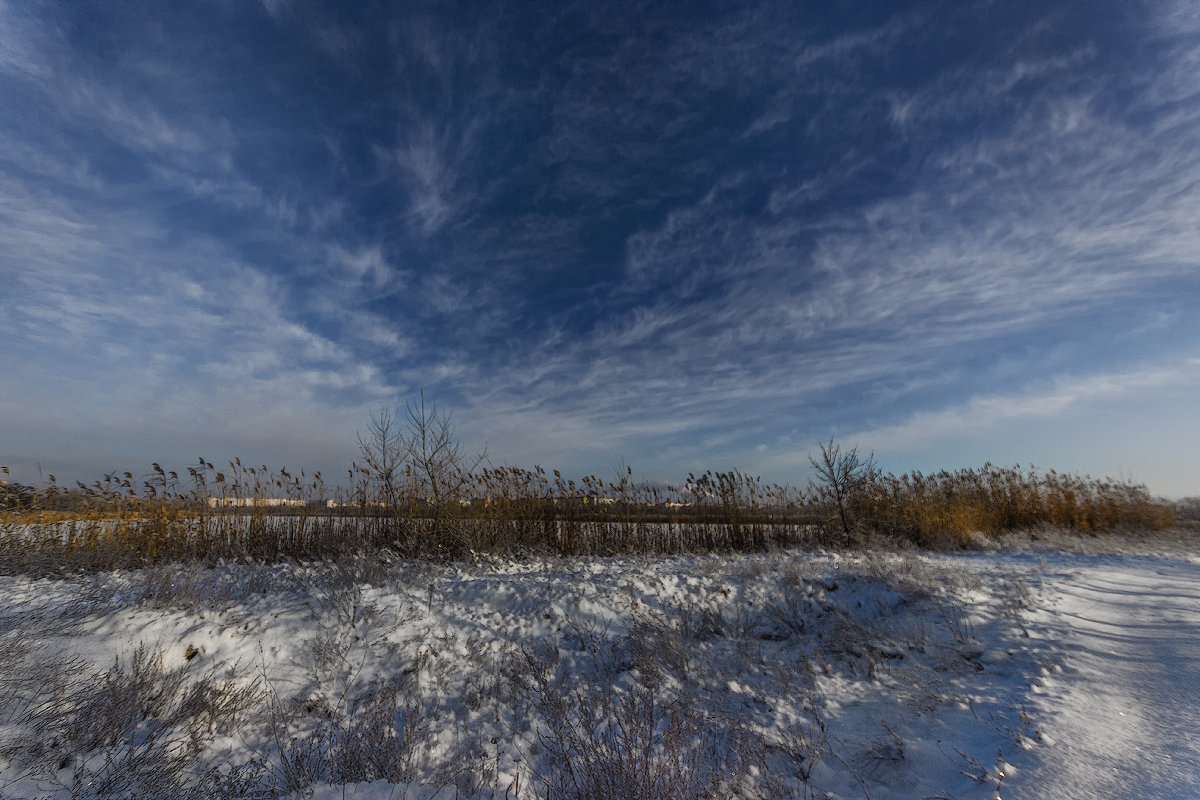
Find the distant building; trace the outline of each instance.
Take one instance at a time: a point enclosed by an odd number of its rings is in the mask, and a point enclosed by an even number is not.
[[[209,497],[208,502],[209,508],[228,507],[301,507],[306,505],[306,501],[298,499],[282,498],[259,498],[223,497]]]
[[[329,509],[346,508],[356,509],[364,507],[362,503],[356,502],[341,502],[328,498],[325,502],[325,508]],[[383,509],[389,506],[383,502],[372,502],[366,504],[366,508],[374,508]]]

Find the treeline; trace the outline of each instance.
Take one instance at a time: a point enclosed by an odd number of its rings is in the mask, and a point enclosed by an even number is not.
[[[882,472],[871,458],[828,442],[812,462],[816,477],[803,487],[774,484],[738,471],[691,474],[678,486],[636,482],[631,469],[608,480],[593,475],[572,481],[557,471],[491,465],[484,454],[467,456],[455,438],[451,417],[422,402],[399,413],[373,414],[368,432],[358,438],[362,459],[348,470],[343,486],[330,489],[322,476],[247,465],[236,459],[221,469],[201,458],[181,475],[154,464],[150,473],[113,472],[90,484],[60,487],[54,479],[39,487],[0,482],[0,569],[110,569],[171,560],[264,560],[334,558],[351,552],[380,551],[407,557],[459,557],[474,553],[551,553],[565,555],[746,551],[785,547],[849,546],[880,536],[926,548],[973,547],[1002,532],[1049,526],[1092,534],[1121,529],[1164,529],[1177,523],[1177,506],[1151,497],[1145,486],[1105,479],[987,464],[977,469],[896,475]]]

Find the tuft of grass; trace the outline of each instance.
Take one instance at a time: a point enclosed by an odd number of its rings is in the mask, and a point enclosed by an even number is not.
[[[273,722],[278,753],[278,763],[274,771],[274,783],[279,790],[289,794],[306,790],[314,783],[321,781],[337,784],[357,783],[384,780],[394,784],[411,782],[418,777],[424,751],[430,739],[430,728],[424,706],[416,699],[394,688],[377,692],[351,714],[340,714],[322,721],[314,728],[304,732],[294,731],[287,718],[277,711]]]
[[[631,800],[692,800],[733,796],[733,790],[748,778],[755,747],[731,720],[706,717],[679,700],[667,701],[652,687],[639,687],[624,694],[610,691],[594,696],[582,691],[564,691],[561,685],[547,685],[540,704],[546,722],[537,735],[550,767],[539,777],[545,797],[560,800],[590,800],[594,798],[627,798]]]

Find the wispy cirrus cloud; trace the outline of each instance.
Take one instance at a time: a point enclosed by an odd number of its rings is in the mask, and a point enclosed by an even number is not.
[[[379,151],[379,157],[385,168],[394,167],[409,196],[409,211],[419,230],[426,235],[434,234],[469,210],[476,199],[465,181],[463,161],[479,153],[478,133],[469,124],[465,130],[436,130],[428,122],[405,120],[400,135],[402,142],[390,151]]]
[[[1183,114],[1146,99],[1136,126],[1108,107],[1096,48],[1085,44],[1057,58],[1015,56],[1009,66],[966,70],[911,91],[902,120],[881,103],[878,121],[917,141],[963,116],[998,108],[1011,109],[992,130],[967,131],[931,146],[918,141],[919,159],[903,165],[903,179],[884,198],[831,206],[827,201],[880,167],[878,157],[847,158],[816,175],[778,176],[763,186],[760,175],[727,173],[691,204],[676,205],[659,227],[644,227],[626,239],[626,281],[612,298],[621,312],[568,343],[550,334],[512,391],[541,397],[562,416],[612,422],[597,439],[634,448],[641,419],[670,419],[658,442],[684,431],[697,437],[737,426],[743,439],[794,441],[820,431],[805,416],[853,396],[857,413],[885,419],[906,414],[914,397],[938,386],[963,398],[963,388],[952,388],[981,350],[1060,336],[1064,321],[1119,313],[1163,319],[1153,304],[1194,281],[1196,229],[1189,223],[1199,171]],[[903,46],[899,36],[878,32],[854,37],[819,54],[833,58],[860,46],[878,51]],[[746,208],[747,196],[766,191],[772,199],[767,216]],[[1065,368],[1055,347],[1044,347],[1046,363],[1031,369]],[[760,425],[745,420],[747,407],[771,420]],[[826,429],[853,430],[836,416],[826,419]],[[1186,63],[1189,42],[1166,60]],[[1007,371],[988,377],[984,380],[1011,381]]]
[[[324,212],[337,198],[295,202],[242,171],[237,163],[246,145],[241,132],[204,103],[212,99],[198,92],[186,106],[127,80],[78,72],[66,42],[48,25],[26,18],[28,41],[37,43],[17,64],[0,64],[0,80],[23,104],[1,134],[8,145],[0,162],[5,178],[0,188],[0,272],[5,286],[0,332],[10,344],[0,358],[6,378],[0,401],[6,421],[5,458],[27,464],[44,457],[38,448],[56,440],[83,449],[79,457],[93,469],[114,464],[87,454],[109,450],[108,459],[141,458],[168,441],[164,459],[205,451],[206,437],[230,448],[243,440],[264,453],[302,450],[279,435],[285,429],[317,431],[342,412],[396,394],[393,382],[355,350],[363,342],[399,349],[404,341],[400,327],[351,308],[346,317],[327,315],[347,331],[336,333],[308,308],[330,292],[299,293],[278,259],[315,249],[341,262],[348,280],[324,285],[348,299],[365,286],[393,277],[378,255],[329,247],[312,235],[337,217]],[[192,86],[194,75],[164,73],[153,79]],[[38,108],[38,127],[24,115]],[[223,220],[216,235],[207,220]],[[265,255],[256,243],[275,244]]]
[[[165,403],[211,421],[210,402],[245,418],[227,425],[258,443],[288,427],[338,426],[352,444],[353,415],[422,387],[459,412],[464,434],[491,441],[496,457],[590,469],[622,459],[668,474],[682,466],[803,465],[810,444],[833,433],[952,425],[946,408],[1014,424],[1047,417],[1004,411],[1004,400],[1073,381],[1104,396],[1085,376],[1139,375],[1192,350],[1200,175],[1197,14],[1186,4],[1150,2],[1136,19],[1114,2],[1092,8],[1018,9],[973,2],[935,13],[924,3],[833,12],[765,1],[679,15],[648,3],[611,8],[498,3],[465,17],[442,8],[369,10],[305,1],[189,11],[188,42],[154,9],[138,16],[111,9],[84,20],[70,5],[49,3],[35,13],[0,4],[0,85],[14,110],[0,122],[0,274],[12,289],[0,298],[10,382],[6,410],[85,418],[80,387],[167,430]]]
[[[1082,404],[1106,403],[1128,395],[1160,393],[1171,388],[1196,387],[1200,380],[1200,361],[1193,359],[1120,373],[1096,374],[1055,379],[1048,387],[1035,387],[1021,393],[977,396],[960,405],[942,409],[917,412],[899,423],[853,433],[849,437],[865,449],[895,451],[957,436],[976,435],[988,428],[1029,419],[1062,419]]]

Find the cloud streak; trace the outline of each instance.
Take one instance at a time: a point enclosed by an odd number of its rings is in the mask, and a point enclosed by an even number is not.
[[[1167,389],[1196,386],[1200,381],[1200,371],[1195,358],[1179,363],[1121,373],[1102,374],[1056,380],[1052,387],[1031,390],[1020,394],[994,395],[974,397],[964,404],[934,411],[921,411],[896,424],[855,433],[850,437],[866,449],[894,451],[966,434],[975,435],[988,428],[1029,419],[1048,419],[1063,418],[1082,404],[1103,403],[1132,395],[1157,393]]]
[[[86,19],[69,5],[49,3],[36,13],[0,6],[0,89],[13,110],[0,125],[0,307],[7,384],[0,405],[31,428],[22,452],[71,447],[54,429],[89,417],[88,402],[131,410],[113,432],[139,418],[161,433],[181,417],[242,432],[268,453],[288,449],[254,431],[324,430],[318,461],[343,458],[358,414],[424,387],[501,457],[599,472],[623,458],[663,476],[707,466],[788,465],[832,433],[872,431],[902,458],[925,426],[940,436],[993,419],[1000,428],[1068,414],[1082,391],[1106,398],[1121,375],[1144,381],[1196,349],[1200,194],[1200,23],[1188,5],[1151,2],[1137,21],[1116,3],[1103,3],[1077,25],[1071,8],[1044,11],[967,3],[937,15],[923,2],[840,14],[768,2],[676,15],[650,5],[610,9],[497,4],[466,18],[443,8],[370,14],[316,2],[188,11],[191,39],[184,43],[162,9],[136,18],[111,10]]]

